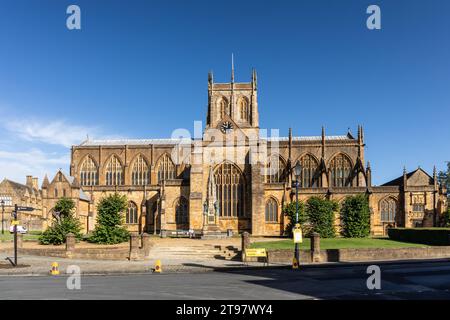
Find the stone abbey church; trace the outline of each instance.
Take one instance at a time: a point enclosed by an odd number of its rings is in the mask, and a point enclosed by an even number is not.
[[[438,182],[435,171],[431,176],[420,168],[412,172],[404,172],[400,177],[380,186],[373,186],[371,182],[372,171],[364,153],[364,130],[360,126],[356,135],[351,134],[327,136],[323,128],[319,136],[293,136],[290,129],[288,137],[263,137],[260,132],[257,79],[255,70],[249,83],[235,82],[233,70],[230,83],[215,83],[211,72],[208,78],[208,104],[205,128],[201,136],[184,141],[180,152],[180,139],[96,140],[87,140],[71,149],[70,177],[59,171],[51,182],[46,177],[40,189],[31,179],[26,192],[40,197],[41,217],[48,222],[51,217],[52,204],[64,194],[76,199],[77,211],[86,231],[94,229],[97,203],[103,196],[116,192],[126,195],[129,201],[126,223],[130,231],[154,233],[192,230],[203,235],[224,233],[231,229],[236,232],[248,231],[254,235],[275,236],[282,235],[288,222],[282,213],[283,206],[295,199],[295,189],[291,188],[293,180],[299,181],[299,199],[303,201],[312,196],[326,197],[340,202],[350,195],[368,194],[371,214],[371,230],[373,235],[384,235],[388,227],[397,226],[412,227],[437,226],[446,206],[446,190]],[[296,177],[293,169],[298,162],[301,166],[301,173]],[[4,184],[13,182],[5,181],[0,186],[0,194],[7,192]],[[336,227],[340,226],[339,214],[336,214]]]

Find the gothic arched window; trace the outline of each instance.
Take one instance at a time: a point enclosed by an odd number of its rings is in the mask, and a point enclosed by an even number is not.
[[[158,166],[157,172],[158,178],[158,183],[160,183],[166,180],[174,179],[175,177],[175,166],[171,159],[170,159],[169,155],[165,154],[164,154],[160,160]]]
[[[266,202],[265,207],[265,218],[266,222],[278,222],[278,205],[275,199],[271,198]]]
[[[272,154],[268,159],[266,165],[265,183],[272,183],[285,182],[285,164],[283,160],[276,154]]]
[[[83,162],[81,166],[80,175],[80,182],[82,186],[89,186],[98,185],[98,169],[95,163],[89,155]]]
[[[229,116],[230,116],[230,107],[228,102],[226,98],[224,97],[223,97],[218,101],[218,105],[220,113],[220,118],[222,118],[225,114]]]
[[[128,206],[126,216],[126,224],[137,224],[138,222],[138,215],[137,206],[134,202],[130,201],[128,204]]]
[[[244,192],[244,178],[238,167],[230,163],[223,163],[217,167],[214,174],[216,186],[216,193],[219,204],[219,211],[221,216],[226,217],[239,217],[244,215],[244,203],[245,199]]]
[[[142,155],[139,155],[136,159],[133,166],[132,173],[132,185],[148,185],[150,181],[150,172],[147,163]]]
[[[380,204],[381,218],[381,222],[395,222],[396,215],[397,209],[397,203],[395,199],[391,198],[388,198],[381,201]]]
[[[316,159],[312,155],[308,154],[304,156],[299,160],[302,169],[301,171],[301,175],[299,178],[300,183],[300,187],[307,188],[316,187],[320,187],[320,177],[318,173],[318,169],[319,165]]]
[[[189,224],[188,205],[188,201],[183,197],[181,197],[176,200],[175,207],[175,218],[177,226],[177,228],[180,226],[186,226]]]
[[[122,166],[118,158],[114,155],[109,159],[109,160],[106,166],[106,185],[121,185],[123,182],[123,171]]]
[[[350,160],[347,156],[343,154],[339,154],[332,159],[330,163],[330,167],[331,175],[330,180],[330,185],[334,187],[345,187],[352,186],[351,175],[352,168]]]
[[[246,99],[245,98],[241,98],[239,102],[239,104],[240,116],[241,120],[248,122],[249,120],[249,112],[248,103]]]

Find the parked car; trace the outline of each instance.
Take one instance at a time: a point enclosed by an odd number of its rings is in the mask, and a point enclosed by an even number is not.
[[[27,228],[21,225],[17,225],[17,232],[22,234],[26,234],[28,232]],[[14,233],[14,227],[12,224],[9,229],[10,233]]]

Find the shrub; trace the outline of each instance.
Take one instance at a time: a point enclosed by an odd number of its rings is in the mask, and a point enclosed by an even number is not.
[[[392,228],[388,230],[389,238],[393,240],[407,242],[424,244],[429,245],[450,245],[450,228]]]
[[[316,232],[320,233],[322,237],[335,237],[334,220],[334,215],[337,208],[337,204],[336,202],[318,197],[313,197],[307,200],[306,205],[303,202],[299,202],[299,222],[302,229],[302,233],[306,236],[310,236],[312,232]],[[292,236],[292,229],[295,221],[296,213],[296,202],[292,202],[283,207],[283,214],[288,217],[289,221],[285,230],[286,234]]]
[[[79,220],[75,217],[73,212],[75,208],[75,204],[73,200],[66,198],[61,198],[56,204],[53,210],[59,213],[59,218],[54,218],[52,225],[45,230],[39,237],[39,243],[46,245],[52,244],[57,245],[65,243],[67,234],[72,232],[79,241],[82,237],[81,230],[81,224]]]
[[[101,199],[97,207],[97,211],[98,213],[96,226],[92,234],[89,238],[89,242],[104,244],[115,244],[127,241],[129,238],[129,232],[122,226],[124,218],[123,214],[127,208],[127,197],[116,193],[102,199]]]
[[[445,227],[450,227],[450,208],[448,208],[447,212],[444,213],[442,217],[442,226]]]
[[[296,214],[296,202],[291,202],[283,207],[283,213],[289,220],[287,225],[286,226],[285,230],[285,234],[292,236],[292,231],[294,224],[295,226]],[[309,226],[307,223],[307,218],[305,212],[305,207],[303,202],[299,201],[298,203],[299,217],[299,222],[301,226],[303,234],[305,234],[305,235],[309,233]]]
[[[366,195],[357,195],[348,197],[343,202],[341,210],[341,217],[343,224],[342,236],[349,238],[359,238],[368,237],[370,234],[370,214],[368,202]]]
[[[322,238],[331,238],[335,237],[335,226],[334,228],[335,213],[338,208],[338,204],[334,201],[325,198],[317,197],[312,197],[307,200],[306,207],[306,215],[311,225],[311,229],[310,232],[315,232],[319,233]]]

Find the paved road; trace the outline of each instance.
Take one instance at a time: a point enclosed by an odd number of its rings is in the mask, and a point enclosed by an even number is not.
[[[286,269],[244,270],[236,270],[228,272],[210,272],[190,274],[144,274],[109,276],[82,276],[81,281],[81,290],[68,290],[66,286],[67,276],[53,277],[28,277],[16,276],[0,277],[0,299],[423,299],[450,299],[450,262],[427,262],[381,264],[381,290],[368,290],[366,284],[367,277],[366,266],[309,266],[297,271]]]

